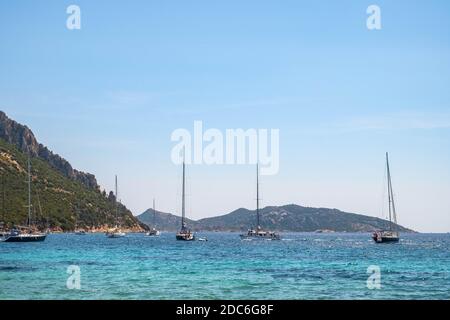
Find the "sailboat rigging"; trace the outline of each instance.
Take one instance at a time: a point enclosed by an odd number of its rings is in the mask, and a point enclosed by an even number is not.
[[[381,230],[374,232],[372,236],[373,240],[377,243],[390,242],[399,242],[399,232],[396,230],[397,226],[397,217],[394,197],[390,170],[388,153],[386,151],[386,164],[387,180],[388,198],[389,226],[388,230]]]
[[[10,233],[5,236],[4,242],[37,242],[44,241],[47,235],[46,233],[36,232],[32,230],[36,228],[32,225],[32,217],[31,190],[31,166],[30,157],[28,156],[27,170],[28,196],[28,202],[27,209],[28,207],[27,226],[23,227],[14,228]]]
[[[75,236],[76,235],[86,235],[86,231],[84,229],[78,228],[78,217],[76,213],[75,229],[74,227]]]
[[[182,183],[182,212],[181,229],[177,232],[176,237],[177,240],[187,241],[191,241],[195,240],[195,236],[193,232],[191,232],[191,230],[187,228],[186,222],[185,211],[185,161],[183,160],[182,168],[183,172]]]
[[[4,237],[2,236],[9,234],[3,230],[6,228],[6,207],[5,203],[6,199],[5,190],[5,183],[3,175],[1,180],[2,182],[2,218],[0,221],[0,237]]]
[[[145,234],[148,236],[158,236],[160,235],[160,231],[156,229],[156,216],[155,203],[155,199],[153,199],[153,226],[150,231],[149,231]]]
[[[115,203],[115,224],[116,222],[115,228],[111,230],[106,233],[107,237],[112,238],[117,238],[124,237],[126,234],[123,232],[121,230],[118,226],[118,193],[117,174],[115,177],[115,195],[114,199]]]
[[[256,201],[256,229],[249,229],[246,234],[240,234],[241,239],[246,240],[258,239],[269,240],[281,240],[281,236],[277,233],[272,231],[267,231],[262,229],[260,221],[260,213],[259,204],[260,200],[259,195],[259,164],[256,165],[256,194],[257,192]]]

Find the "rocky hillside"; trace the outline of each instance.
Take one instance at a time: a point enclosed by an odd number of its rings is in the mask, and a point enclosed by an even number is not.
[[[337,209],[317,208],[304,207],[292,204],[278,207],[266,207],[260,210],[261,216],[261,224],[264,228],[277,231],[296,232],[313,232],[319,230],[329,230],[339,232],[371,232],[378,229],[383,229],[388,227],[388,221],[373,217],[358,214],[343,212]],[[225,215],[193,221],[189,221],[189,225],[193,230],[216,231],[244,231],[251,227],[254,227],[256,219],[256,212],[251,210],[241,208]],[[157,211],[157,218],[156,223],[162,230],[175,230],[179,228],[180,224],[180,218],[166,213],[162,214]],[[137,218],[143,222],[152,224],[149,219],[151,210],[148,210]],[[409,232],[413,231],[398,225],[396,226],[398,230],[404,232]]]
[[[78,171],[72,168],[69,162],[51,151],[46,147],[38,142],[33,133],[27,126],[20,124],[6,116],[4,112],[0,111],[0,139],[16,147],[20,151],[24,153],[29,153],[32,158],[39,158],[43,160],[66,177],[72,180],[77,181],[92,189],[99,189],[95,176],[91,174]]]
[[[113,193],[101,192],[93,175],[74,170],[70,163],[48,149],[37,141],[30,129],[11,120],[2,112],[0,112],[0,224],[4,224],[8,227],[15,225],[24,225],[27,220],[27,152],[31,154],[32,196],[32,220],[41,229],[48,227],[54,230],[69,231],[76,227],[92,230],[105,230],[118,224],[126,230],[141,231],[147,227],[137,220],[123,204],[118,204],[118,213],[116,219],[115,198]]]

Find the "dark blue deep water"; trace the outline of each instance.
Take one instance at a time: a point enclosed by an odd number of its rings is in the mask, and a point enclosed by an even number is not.
[[[0,299],[450,299],[450,234],[402,234],[402,240],[396,244],[374,244],[369,234],[326,234],[304,233],[283,234],[284,241],[241,241],[236,233],[201,233],[210,240],[206,242],[176,242],[174,233],[164,233],[158,238],[150,238],[140,234],[129,234],[126,238],[110,239],[101,234],[79,236],[72,234],[50,234],[44,243],[0,243]],[[369,266],[379,266],[381,289],[368,289],[367,284]],[[80,271],[80,289],[69,289],[66,284],[69,277],[68,267],[72,265],[78,266]]]

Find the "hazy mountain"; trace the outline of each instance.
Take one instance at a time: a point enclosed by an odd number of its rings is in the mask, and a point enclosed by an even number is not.
[[[154,213],[153,209],[147,209],[145,212],[137,216],[140,221],[145,224],[152,227],[156,224],[157,228],[161,230],[168,231],[175,231],[180,229],[181,223],[181,216],[174,215],[169,213],[161,212],[156,210],[156,215],[154,219]],[[197,222],[186,218],[186,222],[188,227],[193,229],[197,227]]]
[[[27,153],[30,154],[31,161],[33,222],[42,228],[48,225],[54,229],[66,231],[73,230],[76,223],[80,228],[97,229],[105,229],[116,224],[115,196],[111,193],[107,194],[100,191],[94,175],[74,170],[70,163],[38,142],[30,129],[8,118],[4,113],[0,111],[0,223],[4,223],[8,226],[25,224],[27,220]],[[124,205],[119,204],[117,223],[124,228],[137,231],[146,226],[139,222]]]
[[[261,225],[267,229],[279,231],[306,232],[312,232],[318,230],[330,230],[338,232],[369,232],[388,227],[388,221],[378,218],[357,214],[345,212],[335,209],[302,207],[302,206],[292,204],[278,207],[266,207],[260,210]],[[256,222],[256,211],[240,208],[228,214],[215,217],[201,219],[197,221],[188,221],[188,226],[195,230],[214,231],[244,231],[251,227],[254,227]],[[157,225],[163,230],[179,230],[181,218],[170,214],[157,212]],[[137,218],[143,222],[151,224],[149,212],[154,211],[148,210]],[[398,230],[405,232],[409,232],[413,231],[397,225]]]

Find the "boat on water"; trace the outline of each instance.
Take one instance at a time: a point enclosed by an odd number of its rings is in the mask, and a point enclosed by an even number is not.
[[[78,220],[76,217],[74,232],[75,235],[86,235],[86,231],[84,229],[80,228],[78,228]]]
[[[262,230],[262,228],[258,226],[256,229],[250,229],[246,232],[248,233],[242,234],[240,235],[241,239],[246,240],[254,240],[252,239],[261,240],[281,240],[281,236],[277,233],[272,231],[268,231]]]
[[[4,235],[4,242],[40,242],[45,240],[47,235],[47,233],[42,233],[33,231],[31,228],[27,227],[22,227],[24,228],[15,228],[11,230],[8,234]]]
[[[119,228],[117,223],[118,219],[118,193],[117,174],[115,177],[115,220],[116,224],[115,228],[112,229],[105,233],[108,238],[118,238],[125,237],[126,235],[126,233],[122,232],[123,231]]]
[[[108,231],[106,234],[108,238],[119,238],[127,236],[125,235],[127,234],[123,232],[119,229],[113,230],[115,229]]]
[[[195,235],[191,230],[187,229],[181,229],[176,235],[176,240],[187,241],[194,241],[195,239]]]
[[[160,236],[160,232],[156,227],[156,216],[155,203],[155,199],[153,199],[153,226],[147,233],[146,231],[146,236],[154,237],[155,236]]]
[[[281,237],[279,233],[273,231],[263,230],[260,223],[260,219],[259,200],[260,202],[259,193],[259,166],[257,163],[256,170],[256,177],[257,175],[256,184],[256,190],[257,194],[256,199],[256,229],[249,229],[246,234],[241,234],[240,237],[243,240],[281,240]]]
[[[151,228],[151,230],[147,232],[146,231],[146,236],[160,236],[161,232],[158,230],[154,228]]]
[[[186,222],[185,211],[185,161],[183,161],[183,165],[182,166],[183,170],[182,185],[182,213],[181,228],[176,234],[176,240],[185,241],[194,241],[195,239],[195,235],[191,230],[187,228]]]
[[[27,174],[28,178],[27,180],[28,186],[28,203],[27,207],[28,209],[28,213],[27,226],[23,227],[17,227],[13,229],[8,233],[4,234],[2,241],[7,242],[41,242],[45,240],[47,236],[47,233],[43,233],[36,230],[38,229],[32,225],[32,217],[31,210],[32,206],[31,201],[31,166],[30,159],[28,156],[28,166],[27,164],[28,170]]]
[[[390,171],[389,162],[389,157],[387,152],[386,154],[386,160],[387,182],[388,195],[389,219],[389,229],[385,230],[378,230],[373,233],[372,238],[376,243],[381,243],[398,242],[400,238],[398,230],[396,230],[397,224],[397,216],[396,211],[393,191]]]

